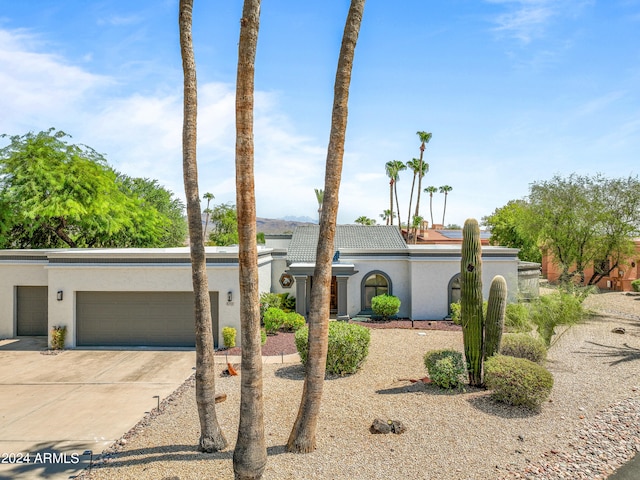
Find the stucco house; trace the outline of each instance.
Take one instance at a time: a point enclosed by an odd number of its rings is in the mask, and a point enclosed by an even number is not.
[[[113,347],[117,346],[192,347],[194,343],[192,283],[188,248],[166,249],[94,249],[0,250],[0,338],[28,335],[48,335],[53,326],[67,326],[66,347]],[[339,225],[336,233],[331,302],[332,314],[353,316],[369,314],[372,296],[382,293],[397,295],[402,303],[399,316],[417,320],[441,320],[449,313],[449,305],[459,294],[460,245],[406,245],[396,226]],[[287,292],[296,297],[296,310],[304,315],[308,314],[308,300],[313,278],[318,226],[299,226],[291,235],[270,235],[258,252],[260,291]],[[222,341],[221,329],[228,325],[239,330],[238,247],[207,247],[207,264],[216,345]],[[512,301],[517,297],[518,273],[517,249],[498,247],[483,247],[483,283],[486,297],[492,277],[499,274],[506,278]]]

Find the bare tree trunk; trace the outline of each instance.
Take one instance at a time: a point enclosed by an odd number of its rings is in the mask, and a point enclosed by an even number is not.
[[[197,92],[196,71],[191,32],[192,20],[193,0],[180,0],[179,17],[180,41],[184,75],[183,165],[183,172],[186,197],[193,285],[195,301],[196,359],[196,397],[201,431],[199,443],[200,450],[207,452],[220,451],[228,445],[218,423],[215,408],[215,388],[214,347],[211,311],[206,264],[206,257],[202,229],[196,155],[197,123]]]
[[[242,347],[240,417],[237,440],[233,456],[233,467],[236,480],[252,480],[261,478],[267,462],[266,444],[264,434],[264,408],[258,282],[258,265],[254,176],[254,148],[253,125],[255,60],[259,26],[260,0],[245,0],[241,22],[238,61],[236,96],[236,193],[239,245],[239,278],[240,300],[241,342]]]
[[[348,96],[355,49],[364,10],[365,0],[352,0],[350,5],[343,36],[335,82],[331,130],[326,163],[325,184],[325,195],[323,205],[323,213],[319,229],[319,237],[310,303],[309,326],[309,350],[302,396],[298,414],[287,444],[289,452],[308,453],[316,448],[316,432],[320,409],[325,373],[328,344],[328,330],[331,272],[338,205],[348,112]]]

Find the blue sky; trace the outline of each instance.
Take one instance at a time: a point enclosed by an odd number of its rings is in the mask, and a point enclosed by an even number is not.
[[[512,199],[526,197],[529,183],[575,172],[619,177],[639,174],[640,130],[640,0],[368,0],[366,7],[353,72],[338,222],[349,223],[362,214],[376,219],[388,205],[388,181],[383,168],[388,160],[406,161],[419,156],[418,130],[434,134],[424,154],[430,168],[422,186],[451,185],[445,222],[462,224],[467,217],[481,218]],[[12,135],[56,127],[72,135],[72,142],[87,144],[104,154],[111,165],[128,175],[155,178],[183,199],[181,160],[182,76],[177,20],[178,0],[90,1],[0,0],[0,132]],[[259,217],[316,216],[315,187],[322,187],[337,57],[349,2],[345,0],[263,1],[256,67],[256,192]],[[241,0],[194,0],[194,40],[199,86],[199,181],[201,192],[213,192],[217,202],[235,202],[234,157],[234,94]],[[404,171],[398,184],[402,219],[406,221],[411,175]],[[433,200],[434,221],[441,223],[444,195],[436,194]],[[423,194],[421,213],[429,221],[429,198]]]

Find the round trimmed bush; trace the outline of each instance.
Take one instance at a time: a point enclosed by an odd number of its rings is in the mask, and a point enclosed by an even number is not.
[[[382,294],[372,298],[371,303],[372,309],[375,314],[381,317],[385,320],[387,320],[391,317],[397,314],[400,308],[401,302],[398,297],[391,295],[386,294]]]
[[[487,388],[492,391],[492,396],[498,401],[512,405],[525,407],[534,410],[539,409],[542,403],[547,400],[550,395],[553,385],[553,375],[543,367],[526,359],[502,355],[496,355],[486,360],[484,366],[485,370],[484,379]]]
[[[503,335],[500,350],[500,354],[519,358],[523,358],[542,365],[546,359],[547,351],[546,345],[542,339],[534,337],[525,333],[509,333]]]
[[[637,279],[633,281],[632,280],[631,285],[632,287],[635,292],[640,292],[640,279]]]
[[[227,348],[232,348],[236,346],[236,329],[232,327],[224,327],[222,331],[223,337],[224,346]]]
[[[270,307],[265,311],[263,320],[265,329],[268,334],[272,334],[277,332],[283,325],[287,314],[279,308],[274,307]]]
[[[304,316],[295,312],[290,312],[285,314],[285,317],[282,326],[283,329],[287,331],[292,331],[294,332],[304,326],[306,322]]]
[[[328,349],[326,367],[326,373],[342,375],[355,373],[367,358],[370,339],[370,331],[363,326],[342,322],[329,322]],[[305,325],[295,333],[295,343],[303,365],[306,365],[308,354],[308,326]]]
[[[427,352],[424,357],[424,362],[432,382],[441,388],[450,389],[461,387],[463,384],[463,376],[465,373],[465,367],[461,353],[457,351],[449,349],[435,350]]]

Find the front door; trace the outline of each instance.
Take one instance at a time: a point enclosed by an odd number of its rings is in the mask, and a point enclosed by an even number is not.
[[[338,310],[338,301],[337,296],[338,298],[337,280],[335,276],[331,276],[330,297],[330,314],[336,314]]]

